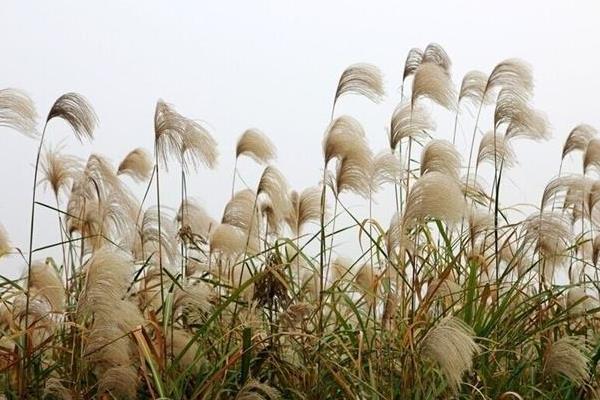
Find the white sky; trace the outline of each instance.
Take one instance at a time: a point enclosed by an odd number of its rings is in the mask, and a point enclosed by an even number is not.
[[[85,157],[92,150],[109,156],[116,164],[133,147],[152,148],[154,104],[159,97],[175,105],[182,114],[208,122],[220,146],[220,167],[214,171],[204,171],[193,177],[190,191],[217,218],[230,194],[235,141],[245,128],[256,127],[269,134],[279,150],[278,165],[295,189],[318,183],[321,163],[321,139],[329,118],[332,98],[340,72],[351,63],[368,62],[378,65],[385,75],[388,97],[383,105],[374,105],[365,100],[346,98],[339,103],[337,114],[350,113],[363,123],[375,151],[384,148],[389,115],[399,100],[398,89],[405,56],[410,47],[423,47],[432,41],[440,43],[452,57],[455,83],[471,68],[489,72],[496,63],[508,57],[519,57],[533,65],[536,84],[535,105],[546,112],[553,127],[554,140],[540,145],[522,141],[516,147],[521,164],[509,173],[504,185],[505,203],[537,203],[546,182],[558,172],[560,147],[570,128],[582,121],[600,127],[598,108],[600,50],[600,3],[593,1],[495,1],[417,1],[413,2],[303,1],[174,2],[156,1],[62,1],[2,2],[0,6],[0,87],[18,87],[30,93],[44,116],[56,97],[67,91],[79,91],[93,103],[101,121],[93,146],[77,144],[65,124],[53,121],[48,130],[48,143],[65,142],[69,151]],[[9,130],[0,128],[1,170],[0,222],[9,230],[13,243],[25,250],[27,244],[35,142]],[[40,210],[36,247],[55,240],[56,215]],[[386,226],[391,213],[390,193],[379,198],[375,213]],[[437,137],[450,139],[452,115],[439,114]],[[249,160],[239,163],[246,180],[253,185],[260,171]],[[0,262],[0,275],[15,275],[19,269],[18,259]],[[176,174],[165,196],[170,205],[177,206]],[[463,120],[465,135],[470,135],[473,121],[467,114]],[[574,170],[579,167],[580,159],[573,159]],[[348,204],[357,204],[356,198],[348,198]]]

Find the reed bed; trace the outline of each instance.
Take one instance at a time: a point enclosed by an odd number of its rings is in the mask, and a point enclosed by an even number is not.
[[[56,100],[41,125],[30,97],[16,89],[0,89],[0,125],[36,138],[29,243],[14,244],[0,226],[0,257],[17,253],[26,267],[21,279],[0,279],[0,391],[2,398],[94,399],[435,399],[600,399],[599,280],[600,228],[600,138],[593,127],[583,124],[572,129],[557,160],[557,177],[549,182],[533,213],[502,206],[502,173],[518,165],[514,149],[523,140],[543,141],[550,137],[546,116],[532,106],[533,80],[529,66],[516,58],[501,61],[490,72],[470,71],[457,87],[452,81],[451,60],[442,47],[435,43],[408,51],[398,106],[388,118],[388,148],[373,150],[359,120],[340,111],[340,98],[359,95],[377,104],[386,96],[381,73],[373,64],[355,64],[344,70],[335,89],[330,121],[324,121],[322,172],[313,187],[293,189],[275,165],[277,151],[270,139],[256,128],[242,133],[235,149],[231,196],[220,216],[210,215],[188,190],[187,180],[202,169],[215,167],[218,159],[216,135],[201,123],[180,114],[173,105],[158,99],[154,119],[154,148],[134,148],[117,166],[95,152],[85,161],[47,144],[53,118],[65,120],[79,141],[92,141],[98,118],[85,96],[69,92]],[[388,222],[372,218],[375,194],[385,187],[392,189],[394,214]],[[239,158],[249,158],[264,168],[253,188],[237,180]],[[170,207],[161,202],[161,179],[175,176],[180,189],[180,204]],[[443,127],[448,137],[433,137],[434,115],[450,113],[455,125]],[[456,150],[457,126],[472,127],[468,155]],[[580,173],[563,173],[562,159],[580,152],[583,161]],[[339,254],[336,240],[348,234],[360,256]],[[57,230],[61,242],[41,245],[33,239],[38,231]],[[35,217],[41,207],[56,213],[56,226],[40,226]],[[345,196],[359,196],[369,213],[352,211]],[[481,181],[483,168],[493,176],[491,184]],[[55,202],[39,201],[41,191],[46,191]],[[143,197],[136,196],[136,185],[145,189]]]

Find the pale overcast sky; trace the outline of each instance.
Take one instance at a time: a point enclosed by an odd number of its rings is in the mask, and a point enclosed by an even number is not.
[[[214,171],[203,171],[193,177],[190,191],[217,218],[230,194],[235,141],[245,128],[256,127],[267,133],[278,147],[278,166],[296,189],[319,183],[322,134],[329,121],[331,102],[340,72],[352,62],[370,62],[380,67],[385,75],[387,94],[385,103],[376,106],[363,99],[346,98],[339,103],[337,114],[351,114],[363,122],[374,150],[385,148],[388,119],[399,98],[398,90],[405,56],[410,47],[424,47],[431,41],[440,43],[453,59],[453,78],[457,83],[470,68],[489,72],[498,61],[517,56],[533,65],[536,86],[534,105],[546,112],[553,128],[553,140],[544,144],[520,142],[516,148],[521,164],[507,174],[504,203],[537,203],[546,182],[558,172],[560,147],[570,128],[584,121],[600,128],[597,94],[600,90],[600,2],[580,1],[301,1],[55,1],[3,1],[0,6],[0,87],[24,88],[35,100],[40,115],[45,115],[55,98],[67,91],[79,91],[93,103],[101,122],[92,145],[74,142],[65,124],[52,122],[48,132],[48,144],[64,142],[69,151],[85,157],[91,151],[107,154],[116,164],[129,150],[140,146],[152,149],[154,104],[159,97],[175,105],[182,114],[208,122],[220,146],[220,167]],[[25,250],[28,234],[35,142],[3,127],[0,131],[2,194],[0,198],[0,222],[9,230],[13,243]],[[379,197],[376,214],[386,226],[391,214],[391,196]],[[437,137],[450,139],[453,116],[439,113]],[[55,230],[56,215],[40,210],[39,231]],[[260,171],[249,161],[239,163],[245,178],[253,185]],[[14,275],[19,267],[16,259],[0,262],[0,275]],[[176,176],[170,188],[165,187],[167,203],[177,207]],[[55,239],[50,232],[36,236],[37,247]],[[464,116],[465,138],[472,130],[472,118]],[[572,170],[579,168],[580,160],[574,156]],[[349,197],[350,205],[359,202]]]

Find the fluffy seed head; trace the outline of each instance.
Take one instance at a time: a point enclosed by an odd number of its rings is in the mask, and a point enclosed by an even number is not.
[[[580,124],[571,130],[564,144],[562,152],[562,158],[566,157],[566,155],[574,151],[584,151],[588,145],[589,141],[597,135],[597,130],[593,127],[587,124]]]
[[[8,127],[17,131],[27,136],[33,136],[37,135],[36,126],[38,116],[33,102],[28,95],[21,91],[16,89],[7,88],[0,90],[0,126]]]
[[[445,140],[436,139],[431,141],[426,145],[421,154],[421,162],[420,166],[422,175],[432,172],[439,172],[458,180],[459,175],[459,171],[461,163],[461,159],[460,155],[453,144]]]
[[[418,68],[415,73],[413,85],[411,102],[413,106],[417,104],[418,99],[423,98],[427,98],[443,107],[451,110],[455,108],[456,94],[450,78],[444,69],[437,64],[424,62]]]
[[[462,380],[462,375],[473,368],[473,357],[480,352],[479,346],[475,343],[473,330],[461,320],[455,317],[446,317],[433,326],[426,334],[421,344],[421,351],[423,355],[435,362],[439,365],[449,385],[452,389],[457,390]]]
[[[350,66],[343,72],[339,80],[336,91],[334,103],[345,94],[351,93],[361,95],[378,104],[382,100],[384,95],[383,82],[380,70],[376,67],[372,65],[363,63],[358,63]]]
[[[54,118],[58,118],[62,119],[69,124],[78,139],[82,140],[85,138],[89,140],[93,139],[93,134],[95,129],[98,124],[98,119],[96,114],[91,105],[85,97],[77,93],[70,92],[59,97],[51,108],[47,117],[47,122]]]
[[[276,151],[275,147],[268,137],[257,129],[247,129],[238,140],[236,147],[236,158],[238,158],[242,155],[248,156],[258,163],[261,164],[266,164],[272,161],[276,158]]]
[[[588,366],[590,359],[588,354],[590,349],[584,337],[576,336],[565,336],[550,344],[545,353],[544,368],[544,373],[550,376],[558,376],[562,375],[578,386],[584,385],[588,378],[589,374]]]
[[[153,164],[152,160],[148,152],[142,148],[136,148],[126,155],[126,156],[121,162],[118,167],[117,174],[119,175],[124,174],[139,182],[146,181],[151,175]]]
[[[403,102],[397,106],[393,113],[390,124],[389,137],[390,148],[393,152],[404,138],[420,138],[428,136],[435,128],[435,124],[424,107],[418,104],[412,104],[409,102]]]

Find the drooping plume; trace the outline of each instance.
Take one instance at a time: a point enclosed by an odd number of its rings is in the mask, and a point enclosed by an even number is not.
[[[0,258],[10,253],[12,247],[9,240],[8,234],[5,228],[0,224]]]
[[[465,212],[465,205],[464,196],[458,181],[439,172],[431,172],[420,177],[411,189],[406,202],[406,208],[402,220],[402,225],[407,228],[418,222],[422,221],[427,218],[433,218],[442,220],[451,223],[460,221]]]
[[[589,374],[589,368],[588,366],[591,361],[588,354],[590,350],[589,345],[584,337],[576,336],[565,336],[550,344],[548,349],[546,350],[545,355],[543,370],[545,374],[553,376],[558,376],[562,375],[578,386],[582,386],[587,382]]]
[[[419,138],[428,136],[435,128],[435,124],[424,107],[418,104],[412,106],[410,102],[403,102],[397,106],[393,113],[390,124],[389,138],[390,148],[393,152],[404,138]]]
[[[51,189],[57,198],[61,194],[66,193],[70,188],[73,182],[80,172],[83,166],[82,160],[74,156],[61,153],[60,149],[49,149],[45,150],[42,156],[41,166],[42,170],[42,178],[39,184],[47,184]]]
[[[257,129],[247,129],[238,140],[236,147],[236,159],[243,155],[250,157],[259,164],[266,164],[272,161],[276,158],[276,148],[268,137]]]
[[[211,230],[216,227],[217,223],[195,199],[185,199],[180,206],[175,220],[180,224],[181,229],[190,228],[192,235],[198,236],[205,240],[207,239]]]
[[[588,145],[589,141],[597,135],[597,130],[593,127],[587,124],[580,124],[571,130],[564,144],[562,152],[562,158],[566,157],[566,155],[574,151],[584,151]]]
[[[436,43],[430,43],[424,50],[422,59],[422,63],[432,63],[439,66],[446,74],[450,75],[451,65],[452,64],[450,58],[442,46]]]
[[[406,172],[400,159],[395,155],[385,150],[377,154],[373,159],[371,166],[370,173],[371,191],[377,191],[383,184],[399,184],[404,179]]]
[[[350,66],[343,72],[339,80],[335,96],[334,105],[339,98],[345,94],[351,93],[361,95],[378,104],[383,99],[384,93],[382,76],[378,68],[371,64],[359,63]]]
[[[360,123],[354,118],[347,116],[341,116],[332,121],[326,130],[323,142],[323,151],[325,166],[334,158],[341,159],[345,157],[350,157],[361,162],[368,162],[370,153],[366,140],[364,131]]]
[[[477,163],[478,165],[485,162],[489,163],[493,165],[497,162],[498,164],[503,163],[505,167],[509,168],[515,165],[516,161],[516,157],[512,148],[505,138],[504,134],[498,133],[494,134],[494,131],[489,131],[481,138],[477,158]]]
[[[76,136],[80,140],[86,139],[90,140],[93,139],[94,131],[98,123],[98,119],[96,114],[91,105],[85,97],[77,93],[71,92],[63,95],[57,99],[48,114],[46,121],[49,121],[54,118],[59,118],[65,121],[73,130]]]
[[[321,211],[321,192],[319,188],[315,187],[310,187],[305,189],[300,193],[293,191],[290,194],[290,202],[291,206],[285,219],[294,236],[300,236],[302,229],[308,222],[318,222]]]
[[[124,174],[139,182],[146,181],[150,176],[152,171],[153,165],[150,155],[144,148],[137,148],[128,153],[127,156],[119,163],[117,174],[119,175]]]
[[[422,62],[423,58],[423,51],[418,48],[413,48],[409,50],[406,58],[404,66],[403,76],[402,78],[403,82],[410,76],[414,75],[415,72],[419,66]]]
[[[10,88],[0,90],[0,126],[8,127],[17,131],[27,136],[33,136],[37,135],[36,126],[38,116],[32,101],[27,94],[19,90]]]
[[[427,357],[437,363],[440,367],[449,385],[453,390],[457,390],[462,380],[463,374],[473,368],[473,357],[479,353],[480,349],[473,339],[474,335],[473,330],[461,320],[455,317],[448,317],[441,320],[427,332],[421,344],[421,352]]]
[[[587,171],[591,169],[600,170],[600,138],[591,138],[585,147],[583,159],[583,168],[584,172],[589,172]]]
[[[439,139],[435,139],[427,143],[421,154],[421,162],[420,167],[422,175],[432,172],[439,172],[453,178],[458,179],[459,175],[459,171],[461,164],[461,159],[460,155],[454,146],[448,141]]]
[[[491,100],[491,96],[486,96],[486,88],[488,81],[488,76],[482,72],[474,70],[466,73],[462,81],[459,93],[458,102],[468,101],[474,105],[478,105],[482,102],[488,104]]]
[[[189,119],[185,119],[182,135],[181,154],[181,160],[184,170],[188,171],[193,170],[197,170],[201,164],[211,169],[216,167],[218,155],[217,144],[215,140],[206,128],[196,121]]]
[[[443,107],[451,110],[455,108],[456,96],[454,87],[450,78],[442,67],[436,64],[428,62],[428,63],[423,62],[418,68],[415,73],[413,83],[411,102],[414,108],[420,98],[427,98]]]

